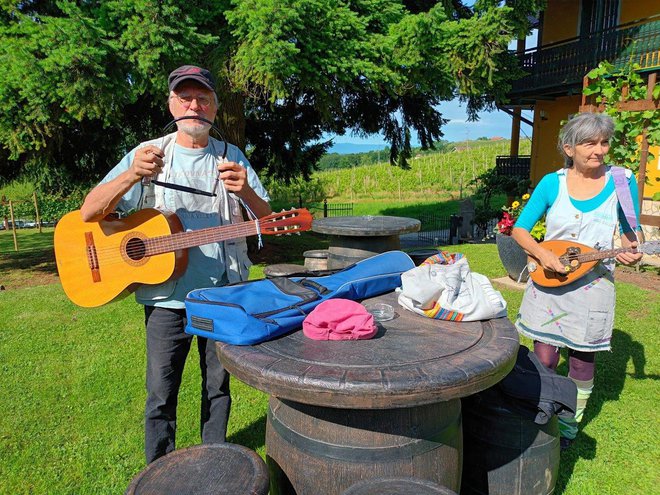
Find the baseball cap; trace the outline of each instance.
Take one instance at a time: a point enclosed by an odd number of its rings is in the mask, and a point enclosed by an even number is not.
[[[168,79],[168,86],[170,91],[172,91],[182,82],[186,80],[193,80],[198,82],[211,91],[215,91],[215,79],[209,70],[191,65],[184,65],[171,72]]]

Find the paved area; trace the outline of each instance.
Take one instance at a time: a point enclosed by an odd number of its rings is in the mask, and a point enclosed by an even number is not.
[[[511,289],[524,290],[526,286],[526,283],[520,283],[513,280],[510,277],[507,276],[503,277],[491,279],[492,284],[497,285],[505,287]]]

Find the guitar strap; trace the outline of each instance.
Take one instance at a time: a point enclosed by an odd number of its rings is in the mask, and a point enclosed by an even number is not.
[[[614,180],[617,197],[629,225],[633,231],[637,231],[638,225],[632,199],[629,187],[624,168],[616,166],[611,166],[611,172]]]

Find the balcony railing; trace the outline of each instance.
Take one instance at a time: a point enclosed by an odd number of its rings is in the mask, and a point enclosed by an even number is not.
[[[496,170],[499,175],[512,176],[517,176],[522,178],[529,179],[530,175],[531,159],[530,155],[523,155],[519,156],[496,156]]]
[[[642,70],[660,68],[660,15],[652,18],[592,34],[589,38],[576,38],[528,50],[519,56],[521,67],[529,74],[513,83],[511,92],[512,96],[535,91],[566,89],[571,86],[578,86],[582,84],[582,78],[602,61],[606,60],[620,67],[631,61],[639,64]]]

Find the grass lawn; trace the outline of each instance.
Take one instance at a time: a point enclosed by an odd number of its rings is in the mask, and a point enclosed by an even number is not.
[[[0,283],[8,288],[0,293],[0,494],[122,494],[132,477],[144,468],[143,449],[144,366],[145,356],[141,308],[130,297],[97,309],[82,309],[69,302],[58,283],[30,286],[31,277],[42,272],[53,280],[54,266],[49,253],[52,233],[23,232],[25,251],[14,255],[11,233],[0,232]],[[658,420],[660,364],[657,340],[660,318],[659,293],[617,281],[617,312],[612,353],[599,353],[595,391],[587,409],[585,423],[573,447],[562,455],[557,493],[569,495],[636,494],[654,493],[660,477],[657,467],[660,424]],[[232,384],[233,405],[229,428],[229,441],[248,446],[264,456],[266,395],[233,379]],[[194,350],[187,364],[179,404],[178,448],[198,444],[199,376]],[[262,277],[264,262],[302,261],[302,250],[325,245],[322,238],[306,233],[299,237],[265,238],[266,248],[257,256],[252,278]],[[449,250],[465,252],[473,270],[494,278],[505,275],[493,244],[452,246]],[[521,303],[522,291],[502,288],[512,319]]]

